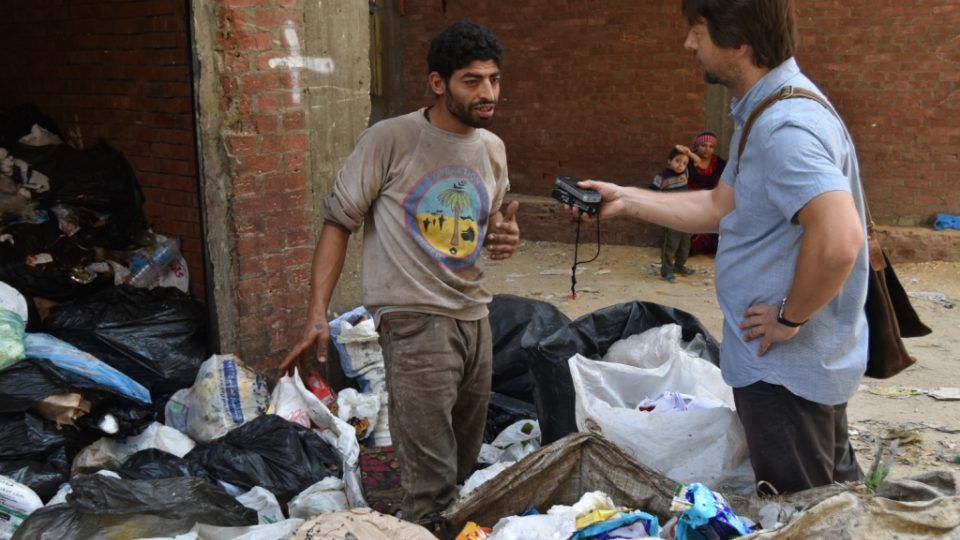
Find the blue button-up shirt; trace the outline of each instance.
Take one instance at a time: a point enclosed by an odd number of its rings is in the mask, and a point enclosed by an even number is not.
[[[856,390],[865,370],[868,338],[864,310],[868,265],[866,242],[850,277],[835,298],[809,320],[791,340],[774,344],[762,358],[756,354],[761,340],[746,342],[738,326],[747,308],[756,304],[776,305],[786,296],[794,276],[803,230],[795,216],[812,199],[830,191],[844,191],[852,193],[863,221],[863,199],[854,145],[841,121],[825,107],[810,99],[781,100],[761,114],[753,125],[738,164],[737,152],[743,125],[754,108],[770,94],[787,84],[821,93],[791,58],[765,75],[740,99],[734,99],[731,105],[735,126],[729,160],[722,179],[734,189],[735,209],[721,220],[719,245],[716,260],[718,300],[724,315],[721,367],[724,378],[734,388],[760,381],[783,386],[800,397],[823,404],[834,405],[847,402]]]

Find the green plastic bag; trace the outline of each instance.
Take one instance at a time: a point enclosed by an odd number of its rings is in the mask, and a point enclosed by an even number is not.
[[[0,370],[3,370],[19,361],[25,358],[24,345],[25,324],[20,315],[8,309],[0,308]]]

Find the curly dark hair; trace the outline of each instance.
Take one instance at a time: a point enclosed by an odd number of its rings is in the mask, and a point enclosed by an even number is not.
[[[436,35],[432,41],[427,57],[428,73],[438,72],[444,80],[449,80],[455,70],[464,68],[472,62],[478,60],[484,61],[493,60],[500,68],[503,57],[503,50],[496,36],[485,27],[469,21],[460,21],[449,26]]]

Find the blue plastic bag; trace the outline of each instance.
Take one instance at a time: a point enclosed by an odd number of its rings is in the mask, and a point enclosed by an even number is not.
[[[88,379],[128,397],[145,404],[151,404],[150,393],[146,388],[128,376],[93,356],[56,337],[42,333],[27,333],[24,342],[27,357],[48,359],[58,368]]]
[[[960,215],[954,215],[943,213],[938,213],[934,223],[934,227],[936,230],[955,229],[960,229]]]
[[[745,535],[750,533],[750,529],[727,505],[722,496],[714,492],[702,484],[696,483],[678,486],[673,502],[673,508],[682,509],[676,528],[676,540],[725,540]]]

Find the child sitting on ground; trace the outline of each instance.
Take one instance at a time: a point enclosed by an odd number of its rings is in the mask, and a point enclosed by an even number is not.
[[[675,272],[685,276],[695,273],[685,265],[689,254],[691,234],[665,228],[663,240],[661,258],[661,278],[671,282],[675,281]],[[650,189],[667,192],[674,191],[686,191],[688,179],[687,167],[689,159],[687,155],[674,147],[668,155],[668,167],[658,174],[651,183]]]

